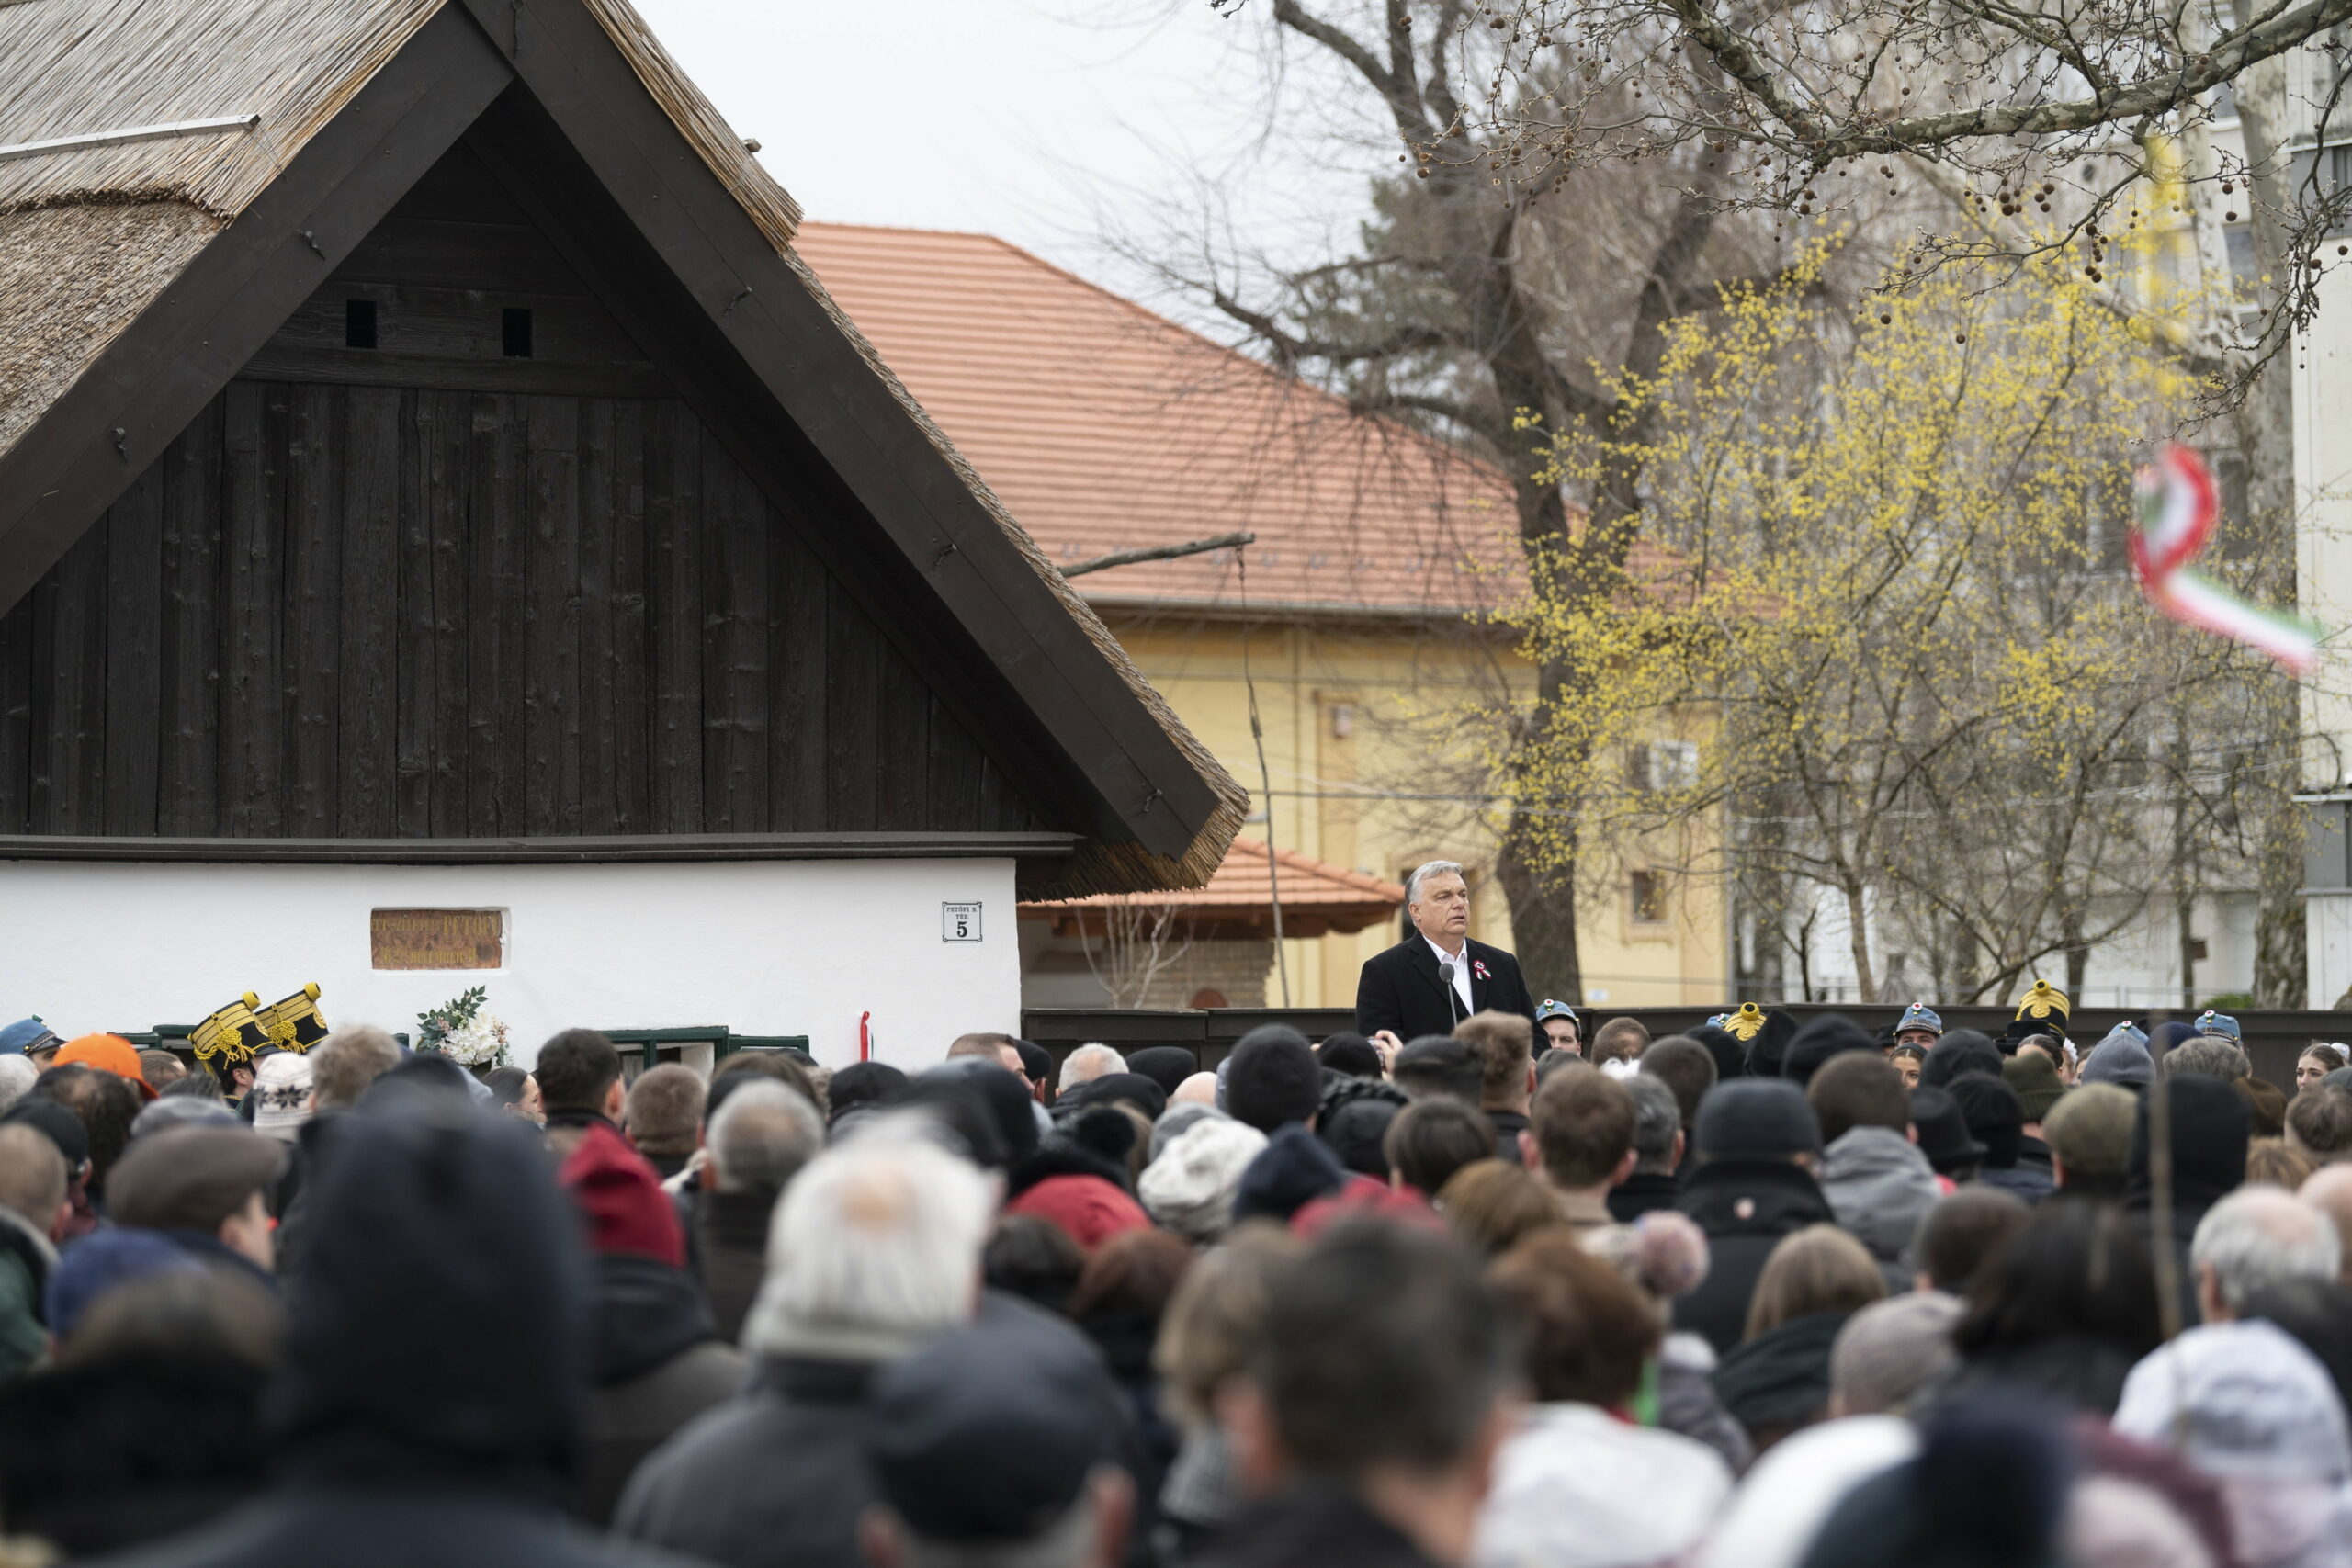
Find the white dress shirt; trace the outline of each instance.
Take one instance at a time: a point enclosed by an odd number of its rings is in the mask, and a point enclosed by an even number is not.
[[[1467,1018],[1476,1010],[1472,999],[1470,959],[1465,940],[1463,951],[1458,954],[1449,953],[1425,934],[1424,938],[1441,965],[1450,963],[1453,964],[1453,986],[1460,998],[1461,1017]]]

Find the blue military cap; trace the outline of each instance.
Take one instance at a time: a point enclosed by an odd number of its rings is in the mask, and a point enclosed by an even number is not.
[[[1564,1018],[1573,1023],[1578,1022],[1578,1017],[1575,1010],[1566,1003],[1547,998],[1540,1004],[1535,1012],[1535,1021],[1539,1026],[1545,1021],[1555,1018]]]
[[[2238,1020],[2233,1016],[2209,1009],[2196,1019],[2194,1026],[2199,1035],[2218,1036],[2242,1044],[2242,1031]]]
[[[1906,1008],[1894,1028],[1897,1034],[1909,1030],[1926,1030],[1940,1035],[1944,1028],[1939,1014],[1923,1002],[1915,1001]]]

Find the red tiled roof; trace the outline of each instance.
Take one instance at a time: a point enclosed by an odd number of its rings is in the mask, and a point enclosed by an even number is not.
[[[1394,422],[1351,414],[1342,401],[1210,341],[989,235],[804,222],[794,243],[832,295],[1051,559],[1064,566],[1122,549],[1181,543],[1243,529],[1259,535],[1246,555],[1250,602],[1452,614],[1506,603],[1521,585],[1510,487],[1494,468]],[[1097,603],[1188,601],[1234,605],[1243,590],[1230,549],[1191,558],[1124,566],[1077,580],[1081,592]]]
[[[1021,904],[1020,916],[1054,918],[1058,934],[1074,933],[1083,912],[1118,904],[1147,908],[1176,907],[1190,919],[1196,937],[1272,934],[1272,889],[1279,886],[1285,937],[1360,931],[1394,916],[1406,899],[1403,886],[1288,851],[1276,851],[1271,877],[1265,841],[1237,837],[1216,871],[1203,888]]]

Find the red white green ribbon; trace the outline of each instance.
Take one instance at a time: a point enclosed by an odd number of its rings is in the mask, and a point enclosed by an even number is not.
[[[2222,585],[2189,568],[2212,537],[2218,516],[2218,492],[2202,457],[2187,446],[2168,443],[2154,462],[2140,468],[2134,483],[2138,520],[2129,541],[2134,570],[2145,595],[2162,611],[2178,621],[2238,640],[2265,653],[2300,678],[2316,672],[2321,629],[2312,623],[2248,603]]]

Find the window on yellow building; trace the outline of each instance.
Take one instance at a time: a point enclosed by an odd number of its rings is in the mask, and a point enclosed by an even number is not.
[[[1631,874],[1629,881],[1629,906],[1632,920],[1638,924],[1663,924],[1668,919],[1668,898],[1667,879],[1664,874],[1649,871],[1635,871]]]

